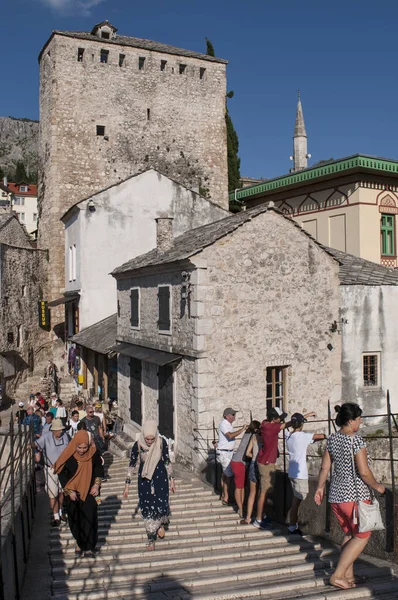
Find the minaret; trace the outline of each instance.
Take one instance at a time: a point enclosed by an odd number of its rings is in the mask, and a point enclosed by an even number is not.
[[[298,91],[298,100],[296,114],[296,119],[293,139],[294,145],[294,153],[290,158],[294,161],[294,165],[290,172],[296,172],[308,168],[308,163],[307,159],[311,157],[311,155],[307,153],[307,138],[300,95],[300,91]]]

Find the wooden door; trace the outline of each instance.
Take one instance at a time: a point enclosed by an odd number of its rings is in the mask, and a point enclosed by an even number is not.
[[[159,389],[159,395],[158,399],[159,409],[159,432],[166,437],[174,439],[174,409],[173,386],[173,368],[167,365],[159,367],[158,375]]]
[[[140,359],[130,358],[130,416],[133,421],[139,425],[142,425],[142,364]]]

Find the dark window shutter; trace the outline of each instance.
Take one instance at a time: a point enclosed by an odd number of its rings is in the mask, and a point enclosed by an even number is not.
[[[139,325],[139,290],[137,289],[132,289],[130,293],[131,307],[131,315],[130,320],[132,328],[133,327],[138,327]]]
[[[169,286],[161,286],[158,288],[159,310],[159,315],[158,326],[159,330],[170,330],[170,290]]]

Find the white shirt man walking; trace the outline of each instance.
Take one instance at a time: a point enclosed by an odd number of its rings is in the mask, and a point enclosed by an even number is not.
[[[217,462],[221,465],[223,473],[222,474],[222,491],[221,500],[223,504],[229,504],[229,486],[233,473],[230,465],[235,445],[235,438],[245,431],[247,427],[246,423],[239,429],[235,431],[232,425],[236,418],[237,411],[229,407],[223,411],[223,418],[219,425],[218,434],[218,441],[216,453]]]

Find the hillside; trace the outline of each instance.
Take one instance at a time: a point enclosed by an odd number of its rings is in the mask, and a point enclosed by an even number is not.
[[[0,117],[0,169],[9,179],[13,179],[18,161],[23,163],[26,170],[35,179],[37,171],[39,123],[40,122],[10,117]]]

